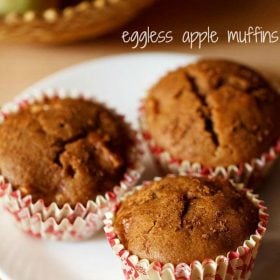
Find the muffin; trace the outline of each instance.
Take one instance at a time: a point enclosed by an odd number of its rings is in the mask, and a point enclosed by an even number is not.
[[[91,211],[92,205],[99,202],[103,204],[102,208],[106,209],[106,198],[100,199],[107,193],[108,197],[115,199],[114,187],[118,190],[122,184],[122,190],[132,185],[138,175],[131,173],[136,166],[135,160],[136,152],[135,136],[128,126],[120,116],[100,103],[93,100],[82,98],[71,98],[45,97],[41,100],[30,103],[21,103],[21,109],[15,113],[9,114],[0,126],[0,169],[2,177],[12,185],[12,191],[19,193],[21,198],[29,197],[32,205],[41,204],[40,214],[51,206],[62,210],[66,207],[75,210],[77,208],[75,219],[83,209],[82,213],[86,216],[84,212]],[[28,204],[29,209],[34,212]]]
[[[193,172],[192,164],[200,165],[199,172],[213,173],[218,170],[227,174],[233,171],[234,175],[244,180],[248,178],[253,171],[259,168],[257,160],[263,157],[268,161],[275,158],[278,151],[276,147],[280,134],[280,96],[267,80],[254,70],[234,62],[222,60],[213,60],[207,59],[178,69],[166,75],[152,87],[144,101],[141,113],[142,126],[144,138],[148,141],[152,151],[165,169],[184,172]]]
[[[170,273],[176,277],[180,277],[180,269],[184,268],[191,275],[200,278],[206,270],[214,279],[223,279],[231,274],[235,277],[241,273],[247,278],[251,272],[252,264],[257,248],[265,230],[267,218],[261,203],[253,197],[251,193],[235,188],[231,183],[220,178],[213,179],[198,177],[176,176],[169,176],[148,183],[137,191],[124,197],[116,212],[107,215],[105,231],[110,242],[116,252],[124,257],[124,267],[128,266],[127,259],[133,263],[128,269],[131,276],[126,279],[142,279],[140,275],[148,275],[152,278],[153,270],[157,270],[164,279],[173,279],[172,277],[164,278],[163,275]],[[230,271],[231,259],[234,255],[240,263],[241,271],[236,267]],[[221,265],[220,262],[227,266],[222,274],[214,263]],[[208,271],[206,266],[212,264],[212,270]],[[242,259],[245,264],[242,268]],[[201,270],[197,269],[201,265]]]
[[[67,203],[74,207],[77,203],[85,204],[90,200],[94,200],[98,194],[104,194],[120,182],[128,166],[129,136],[122,121],[100,104],[85,100],[65,98],[67,99],[49,99],[27,106],[19,112],[8,117],[0,127],[0,166],[1,174],[11,182],[15,189],[19,189],[23,195],[31,194],[34,202],[42,198],[47,206],[54,202],[60,207]]]

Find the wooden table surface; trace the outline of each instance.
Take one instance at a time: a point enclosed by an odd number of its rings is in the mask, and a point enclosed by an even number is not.
[[[22,90],[45,76],[70,65],[98,57],[140,50],[132,50],[131,46],[123,43],[121,37],[122,31],[127,30],[131,32],[135,30],[141,31],[146,30],[148,25],[153,30],[173,30],[174,34],[181,35],[185,30],[196,31],[203,31],[209,26],[218,32],[221,38],[217,44],[205,44],[200,51],[196,48],[192,50],[188,46],[177,40],[169,44],[160,44],[150,45],[142,51],[172,51],[186,53],[197,53],[202,55],[232,58],[256,67],[269,75],[278,78],[280,70],[280,41],[276,44],[258,44],[254,43],[248,44],[227,43],[223,38],[227,30],[246,30],[250,26],[261,26],[264,30],[277,31],[280,37],[280,4],[278,0],[238,0],[232,1],[210,0],[173,0],[161,0],[151,8],[143,13],[131,23],[119,30],[95,40],[64,46],[50,46],[20,45],[0,43],[0,103],[6,102]]]

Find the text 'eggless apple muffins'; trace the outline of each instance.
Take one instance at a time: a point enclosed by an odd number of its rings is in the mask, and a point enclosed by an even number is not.
[[[186,279],[191,275],[193,279],[204,279],[205,273],[215,279],[226,279],[230,276],[238,280],[240,275],[246,279],[250,276],[260,241],[264,234],[268,216],[265,212],[266,210],[261,201],[257,200],[251,192],[237,188],[229,182],[218,178],[213,179],[182,176],[169,176],[164,178],[159,178],[152,182],[147,183],[128,194],[124,196],[118,208],[115,212],[107,214],[105,230],[108,239],[115,252],[121,259],[127,279],[140,279],[145,275],[146,279],[154,279],[152,275],[156,273],[164,279],[174,279],[174,277]],[[239,264],[238,267],[231,266],[233,261]]]
[[[264,170],[279,154],[280,118],[279,112],[280,108],[280,95],[260,74],[245,66],[230,61],[209,59],[200,61],[169,73],[159,80],[151,89],[143,102],[140,112],[140,119],[143,135],[149,145],[152,152],[159,161],[163,168],[173,172],[222,175],[233,178],[238,181],[243,181],[247,182],[249,178]]]
[[[74,98],[69,97],[59,98],[54,90],[51,97],[44,96],[37,100],[20,102],[18,110],[5,116],[0,128],[0,167],[2,178],[2,193],[6,201],[8,210],[13,213],[28,233],[32,224],[31,219],[38,215],[41,224],[34,234],[39,236],[49,231],[50,234],[57,235],[57,239],[63,238],[66,229],[67,235],[75,222],[82,223],[88,218],[87,229],[88,235],[101,227],[104,211],[113,205],[120,193],[130,188],[140,176],[140,168],[139,158],[141,153],[136,135],[124,121],[122,117],[91,98],[78,97]],[[62,230],[55,230],[62,222],[66,223]],[[56,223],[50,225],[48,220],[52,220]],[[78,231],[83,235],[81,226]],[[74,229],[73,238],[77,237]],[[48,223],[48,228],[42,228]]]

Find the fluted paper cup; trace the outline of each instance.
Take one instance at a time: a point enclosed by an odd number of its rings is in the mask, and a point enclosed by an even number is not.
[[[32,200],[32,195],[23,195],[19,189],[14,188],[12,184],[4,177],[0,175],[0,195],[4,208],[13,215],[18,226],[24,231],[34,237],[46,239],[71,241],[86,239],[92,237],[97,231],[101,229],[103,224],[104,214],[115,205],[121,195],[132,188],[136,183],[140,177],[143,170],[142,160],[143,154],[141,144],[136,133],[126,121],[125,123],[132,139],[132,146],[129,155],[129,165],[122,179],[117,186],[112,187],[112,191],[108,192],[103,195],[98,195],[95,200],[89,200],[86,205],[78,203],[72,208],[68,203],[60,207],[55,203],[46,206],[43,199],[36,201]],[[24,108],[28,105],[46,98],[82,98],[87,100],[96,101],[92,96],[88,96],[77,91],[49,89],[51,90],[42,91],[31,94],[19,98],[13,102],[3,106],[0,112],[0,123],[4,122],[9,115],[17,112]],[[110,109],[118,117],[124,119],[123,116],[118,115],[114,110]]]
[[[265,233],[268,220],[267,208],[265,207],[264,202],[258,199],[257,195],[254,195],[250,190],[246,189],[240,185],[234,185],[239,191],[246,192],[247,197],[259,209],[259,222],[256,231],[234,251],[229,252],[223,256],[217,256],[214,260],[210,259],[206,259],[202,262],[194,260],[192,263],[181,263],[177,265],[170,263],[151,262],[146,259],[142,259],[128,251],[122,243],[115,232],[113,223],[116,210],[106,213],[105,226],[104,228],[107,239],[114,252],[120,261],[126,280],[247,280],[250,278],[259,247]],[[135,192],[143,187],[143,185],[134,189]],[[134,191],[124,195],[123,200]]]
[[[237,183],[243,183],[246,185],[250,185],[257,186],[261,179],[267,175],[280,154],[280,140],[266,152],[257,158],[253,158],[250,162],[246,162],[235,165],[211,167],[213,166],[206,166],[201,163],[184,160],[173,157],[168,151],[156,144],[149,131],[145,119],[145,108],[142,101],[139,111],[139,119],[141,134],[144,141],[147,145],[156,162],[162,171],[166,173],[172,173],[184,175],[218,176],[235,181]]]

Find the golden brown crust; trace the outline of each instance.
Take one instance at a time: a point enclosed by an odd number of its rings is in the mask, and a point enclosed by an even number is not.
[[[42,197],[47,205],[55,201],[60,207],[66,202],[73,206],[78,202],[85,204],[88,200],[93,199],[99,194],[103,194],[118,184],[122,178],[127,167],[128,161],[127,157],[129,144],[129,137],[127,131],[121,119],[99,104],[79,99],[45,100],[41,103],[36,103],[15,114],[10,115],[0,127],[0,168],[2,175],[25,194],[32,194],[34,201]]]
[[[148,130],[157,144],[168,151],[175,158],[201,163],[207,166],[225,166],[247,162],[267,151],[275,144],[280,135],[280,99],[279,95],[262,76],[249,68],[233,62],[221,60],[202,60],[196,63],[177,70],[166,75],[151,89],[145,101],[145,116]]]
[[[174,264],[185,263],[190,263],[195,260],[203,261],[208,258],[214,259],[220,255],[224,255],[230,251],[235,251],[257,229],[258,219],[258,210],[247,198],[245,194],[237,191],[226,181],[179,176],[177,177],[167,177],[157,182],[153,182],[126,198],[119,208],[114,221],[114,227],[122,243],[131,253],[151,261],[159,261],[164,264],[170,262]]]

